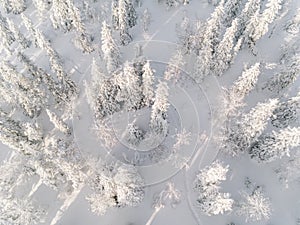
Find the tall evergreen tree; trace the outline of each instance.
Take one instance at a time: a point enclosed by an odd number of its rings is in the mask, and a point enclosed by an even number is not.
[[[143,105],[149,106],[152,104],[154,97],[154,87],[153,89],[154,81],[154,72],[156,72],[152,69],[149,61],[148,60],[144,66],[143,65],[142,83]]]
[[[222,142],[221,147],[224,151],[234,156],[238,155],[238,154],[246,151],[250,146],[262,133],[267,125],[268,121],[272,114],[278,103],[278,99],[271,99],[265,103],[259,103],[248,113],[243,115],[237,122],[233,122],[233,124],[229,124],[224,130],[223,138]]]
[[[166,134],[168,129],[167,124],[168,126],[167,119],[167,111],[169,106],[168,99],[168,87],[166,82],[159,82],[155,94],[155,98],[151,113],[150,123],[149,127],[156,133],[161,134]]]
[[[108,72],[111,73],[113,72],[119,67],[120,63],[120,53],[119,49],[114,40],[112,34],[111,28],[105,21],[102,23],[101,38],[101,42],[102,40],[101,47],[103,54],[104,61],[105,61]]]
[[[300,105],[300,93],[298,93],[298,95],[289,99],[285,101],[280,103],[276,109],[275,109],[272,117],[271,120],[272,125],[278,128],[285,128],[290,125],[292,125],[292,123],[296,121],[299,115]]]
[[[238,19],[234,19],[232,22],[231,27],[227,28],[222,40],[221,40],[216,49],[215,56],[215,68],[212,68],[216,75],[220,75],[229,68],[230,64],[232,64],[234,43],[235,42],[234,38],[236,34],[236,32],[238,28],[238,23],[239,23]]]
[[[260,162],[270,162],[283,157],[284,156],[290,156],[290,151],[291,149],[300,145],[300,127],[296,127],[292,128],[288,127],[278,131],[278,132],[274,131],[270,134],[264,135],[255,143],[249,151],[250,157]]]

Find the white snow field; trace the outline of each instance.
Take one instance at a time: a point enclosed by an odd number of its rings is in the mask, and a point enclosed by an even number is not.
[[[1,0],[0,8],[0,225],[32,225],[36,224],[63,225],[290,225],[300,225],[300,88],[300,0],[65,0]]]

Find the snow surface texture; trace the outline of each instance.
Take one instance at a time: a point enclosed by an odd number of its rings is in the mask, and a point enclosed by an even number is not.
[[[300,129],[299,125],[300,95],[300,0],[66,0],[1,0],[0,5],[0,159],[0,225],[60,224],[65,225],[99,224],[104,225],[182,225],[240,225],[244,224],[271,225],[300,225],[300,219]]]

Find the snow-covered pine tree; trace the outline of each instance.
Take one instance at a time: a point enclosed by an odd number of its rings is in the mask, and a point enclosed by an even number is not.
[[[250,146],[252,142],[256,141],[259,136],[260,136],[267,125],[268,121],[272,114],[278,103],[278,99],[271,99],[264,103],[259,103],[252,109],[247,113],[243,115],[239,120],[230,124],[224,129],[223,134],[221,147],[225,152],[231,154],[229,155],[235,156],[242,152],[245,152]]]
[[[0,141],[14,150],[22,154],[29,155],[33,154],[34,152],[35,151],[39,149],[42,143],[42,139],[37,140],[38,136],[36,137],[32,137],[35,139],[30,139],[32,138],[31,136],[27,136],[28,132],[26,132],[26,128],[24,127],[20,121],[17,121],[11,118],[9,114],[0,109],[0,116],[1,120],[0,125]]]
[[[240,21],[239,28],[236,35],[236,40],[240,39],[241,38],[245,39],[245,32],[247,24],[249,23],[251,18],[253,18],[256,12],[260,12],[259,11],[261,7],[261,0],[248,0],[245,5],[240,15],[239,14]]]
[[[290,125],[297,120],[299,114],[300,106],[300,93],[298,93],[298,95],[289,99],[285,101],[280,103],[276,109],[275,109],[272,117],[271,120],[272,125],[278,128],[285,128]]]
[[[119,29],[118,29],[120,33],[120,40],[122,45],[126,45],[130,43],[132,41],[132,37],[129,33],[129,29],[130,27],[129,23],[128,10],[129,10],[127,1],[125,0],[119,0],[118,12],[119,16]]]
[[[144,105],[149,106],[152,104],[154,97],[154,86],[153,88],[154,82],[154,75],[155,71],[151,68],[150,61],[147,61],[145,65],[143,66],[142,83],[142,88],[143,100],[142,100]]]
[[[227,117],[230,117],[236,115],[237,111],[237,109],[243,106],[244,104],[243,102],[246,96],[252,91],[256,84],[258,79],[258,77],[260,74],[260,63],[257,63],[248,68],[244,68],[244,71],[243,71],[241,76],[237,79],[229,89],[228,91],[226,90],[224,102],[225,114],[222,110],[222,114]]]
[[[11,31],[7,22],[7,19],[2,16],[0,12],[0,33],[1,45],[1,49],[4,49],[9,56],[10,54],[11,56],[12,52],[10,49],[11,44],[16,40],[16,39],[13,32]]]
[[[20,43],[21,46],[25,49],[25,48],[29,48],[31,44],[31,41],[26,38],[20,31],[12,21],[8,17],[7,19],[7,23],[9,28],[13,34],[16,39],[17,42]]]
[[[200,49],[196,47],[196,43],[202,42],[200,41],[204,38],[202,38],[202,31],[200,32],[196,32],[200,29],[196,29],[199,28],[203,28],[202,23],[201,21],[197,21],[196,24],[196,28],[192,25],[189,18],[186,16],[184,16],[181,22],[177,25],[176,26],[176,30],[179,41],[183,54],[189,54],[192,52],[196,52]],[[196,34],[197,34],[200,33],[199,37],[196,38]],[[200,39],[198,40],[196,42],[196,39]]]
[[[20,185],[21,185],[25,184],[34,173],[34,171],[27,162],[27,157],[21,154],[20,154],[13,152],[10,156],[1,163],[0,168],[0,195],[3,194],[11,194],[15,193],[15,188],[16,188]]]
[[[259,162],[271,162],[277,159],[281,158],[286,155],[290,157],[290,151],[291,149],[300,145],[300,127],[296,127],[292,128],[288,127],[278,131],[274,131],[270,134],[264,135],[253,145],[249,151],[250,156],[254,159]]]
[[[285,89],[291,86],[296,80],[300,73],[300,53],[295,53],[294,55],[290,56],[287,57],[282,63],[282,68],[280,72],[276,74],[267,82],[266,87],[271,91],[273,91],[279,93],[283,91]]]
[[[79,48],[80,49],[84,52],[90,53],[95,50],[94,49],[91,44],[89,35],[86,32],[85,26],[84,25],[82,21],[79,9],[75,6],[73,0],[67,0],[67,2],[69,10],[69,16],[71,19],[72,25],[77,32],[78,32],[77,36],[74,41],[75,47]]]
[[[220,0],[220,1],[214,11],[208,19],[205,26],[204,34],[204,38],[208,40],[208,43],[211,45],[209,46],[212,50],[211,53],[212,55],[216,47],[220,40],[220,35],[222,30],[224,26],[223,22],[224,18],[224,0]],[[207,43],[203,43],[204,46]]]
[[[69,14],[69,6],[67,1],[53,0],[52,1],[52,5],[50,13],[50,18],[54,29],[61,29],[65,32],[70,31],[72,28],[72,19]]]
[[[136,206],[140,203],[141,203],[145,195],[143,187],[144,185],[144,181],[143,179],[135,167],[128,165],[122,165],[117,168],[115,174],[113,178],[115,183],[116,183],[116,190],[118,194],[117,197],[118,206],[123,207],[128,206],[132,206],[130,207]]]
[[[1,199],[0,204],[0,219],[1,223],[6,224],[15,224],[30,225],[39,224],[43,223],[46,215],[46,210],[39,206],[35,205],[33,201],[28,198],[25,197],[21,198],[13,196],[11,196],[4,199]]]
[[[140,129],[139,128],[135,123],[135,121],[131,122],[133,123],[128,124],[126,129],[124,133],[122,134],[122,138],[128,143],[132,146],[134,147],[138,146],[138,145],[143,138],[144,134],[144,132]]]
[[[235,42],[234,37],[235,39],[236,32],[238,28],[238,23],[239,23],[238,19],[234,19],[230,27],[226,29],[226,31],[222,39],[218,45],[214,54],[215,62],[215,67],[211,69],[213,69],[216,75],[222,75],[224,71],[226,71],[233,62],[232,63],[233,57],[233,50]]]
[[[136,75],[135,70],[132,64],[127,61],[124,65],[123,72],[122,74],[118,74],[116,77],[115,84],[120,86],[120,90],[117,96],[117,100],[120,102],[124,102],[127,109],[127,110],[138,109],[141,107],[142,100],[140,82],[139,77]]]
[[[224,214],[224,213],[232,210],[234,200],[230,199],[229,193],[220,193],[220,188],[221,182],[226,180],[226,175],[229,169],[229,166],[225,166],[219,161],[215,161],[210,165],[199,171],[194,182],[194,189],[197,193],[198,197],[197,198],[197,207],[205,214],[210,216],[213,215]]]
[[[2,0],[1,3],[4,10],[8,15],[10,13],[12,9],[10,4],[10,0]]]
[[[111,9],[112,21],[112,25],[113,29],[118,30],[119,28],[119,7],[118,9],[119,5],[119,0],[112,0]]]
[[[38,87],[34,81],[17,72],[14,66],[5,61],[0,64],[0,79],[7,84],[7,88],[8,86],[14,90],[14,97],[16,106],[20,106],[24,111],[25,114],[32,118],[39,115],[45,104],[48,100],[45,91]]]
[[[71,134],[71,130],[69,126],[57,115],[53,112],[48,109],[46,109],[47,114],[51,122],[52,122],[56,129],[57,129],[63,133],[67,135],[70,135]]]
[[[168,106],[169,108],[168,97],[168,86],[166,82],[162,82],[160,81],[157,86],[157,90],[156,88],[154,103],[152,107],[150,122],[149,126],[151,130],[158,134],[166,134],[168,130],[167,114]]]
[[[243,199],[238,205],[237,214],[241,216],[245,217],[246,222],[251,222],[256,221],[267,220],[270,218],[271,214],[271,203],[269,198],[265,196],[261,190],[257,189],[250,194],[248,193],[243,193],[242,195]]]
[[[93,192],[93,193],[86,198],[89,203],[90,203],[92,212],[96,214],[101,215],[105,214],[109,208],[116,207],[135,206],[141,202],[144,196],[143,184],[144,186],[143,180],[134,167],[128,165],[124,166],[120,166],[109,168],[105,165],[97,166],[97,172],[92,175],[89,184]]]
[[[45,11],[46,13],[48,9],[49,10],[51,5],[51,1],[49,0],[33,0],[33,2],[32,0],[33,4],[37,10],[39,14],[39,15],[42,19],[45,15]]]
[[[169,61],[168,65],[166,67],[164,74],[164,79],[167,80],[172,80],[176,81],[179,79],[181,72],[181,70],[185,64],[183,57],[183,54],[181,50],[177,50],[175,54],[173,55]]]
[[[112,34],[111,28],[105,21],[102,23],[101,38],[101,47],[103,54],[104,61],[105,61],[108,72],[111,73],[113,72],[119,67],[120,63],[120,53],[119,49],[114,40]]]
[[[9,3],[11,9],[14,14],[19,14],[23,12],[27,8],[26,1],[27,0],[10,0]]]
[[[147,7],[143,12],[141,20],[142,23],[142,27],[144,32],[148,32],[151,21],[151,15]]]
[[[268,28],[271,23],[275,20],[281,8],[281,7],[283,0],[269,0],[266,4],[266,9],[260,14],[258,10],[256,11],[254,15],[250,20],[247,26],[246,27],[246,32],[248,39],[247,39],[249,46],[251,46],[255,44],[260,38],[268,32]]]
[[[34,64],[28,57],[23,54],[19,53],[18,56],[20,60],[25,66],[25,67],[29,74],[33,77],[34,81],[38,83],[39,84],[43,84],[44,87],[49,90],[49,91],[52,95],[54,97],[56,105],[57,104],[59,104],[63,102],[69,102],[70,98],[69,93],[64,90],[61,84],[60,84],[49,74],[43,69],[42,68],[35,65]]]
[[[177,7],[181,4],[182,4],[182,1],[180,0],[165,0],[165,4],[166,4],[168,11],[170,8]]]
[[[232,26],[231,25],[233,20],[237,18],[241,10],[241,7],[243,3],[243,1],[237,0],[233,0],[229,1],[226,1],[224,4],[224,23],[226,27]]]

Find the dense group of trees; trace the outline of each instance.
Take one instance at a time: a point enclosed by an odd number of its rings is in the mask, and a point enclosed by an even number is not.
[[[158,18],[139,0],[106,0],[102,9],[94,8],[101,1],[47,0],[1,0],[0,7],[0,96],[0,141],[11,149],[13,153],[0,166],[0,224],[41,224],[47,211],[35,203],[34,194],[41,184],[58,192],[58,197],[65,201],[87,183],[91,192],[86,198],[93,213],[101,215],[111,208],[136,206],[143,200],[145,193],[143,179],[135,167],[116,164],[108,165],[83,157],[74,140],[70,111],[79,94],[79,86],[73,79],[71,71],[84,75],[77,68],[89,66],[79,60],[70,69],[65,55],[70,49],[60,51],[54,39],[58,36],[73,43],[79,56],[90,62],[90,80],[84,82],[85,94],[93,116],[93,128],[106,147],[112,148],[118,141],[111,127],[109,117],[125,111],[130,113],[142,110],[149,110],[149,130],[142,130],[134,120],[127,125],[122,137],[132,148],[138,147],[140,143],[153,141],[169,135],[169,114],[170,110],[168,82],[176,83],[182,75],[183,68],[188,68],[197,83],[204,82],[207,76],[214,75],[217,79],[228,71],[239,55],[240,50],[250,50],[251,58],[256,56],[256,45],[268,33],[275,20],[281,16],[283,6],[288,2],[281,0],[207,0],[214,5],[211,15],[203,21],[185,16],[177,27],[178,47],[163,70],[143,56],[143,46],[138,44],[135,59],[131,60],[122,57],[128,53],[123,52],[134,39],[140,28],[146,33],[150,30],[150,23]],[[224,97],[218,109],[220,132],[215,134],[220,152],[235,156],[246,155],[258,163],[267,163],[285,158],[285,163],[276,171],[285,182],[300,179],[299,170],[300,166],[297,148],[300,144],[300,129],[298,124],[300,104],[300,95],[287,92],[297,81],[300,70],[299,49],[295,44],[286,49],[274,71],[273,76],[267,79],[262,90],[256,85],[266,69],[265,62],[255,62],[247,66],[229,88],[223,88]],[[210,216],[235,211],[249,221],[268,220],[271,215],[271,201],[260,188],[242,194],[242,201],[233,200],[229,194],[220,191],[230,168],[218,160],[200,170],[194,180],[195,202],[200,212]],[[167,198],[174,200],[174,204],[179,202],[180,193],[169,183],[167,187],[155,200],[155,210],[164,206]],[[159,0],[152,3],[165,7],[166,12],[190,4],[190,0]],[[264,99],[252,106],[246,104],[247,97],[253,93],[256,87],[256,92],[268,90],[268,94],[263,94]],[[191,132],[185,130],[176,136],[175,150],[190,141]],[[96,29],[92,32],[91,23]]]

